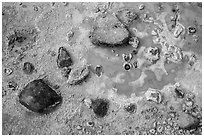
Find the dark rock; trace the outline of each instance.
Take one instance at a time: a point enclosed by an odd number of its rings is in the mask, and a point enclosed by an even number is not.
[[[93,111],[98,118],[103,118],[106,114],[107,116],[107,114],[109,107],[109,101],[108,101],[104,99],[94,99],[96,100],[92,100],[91,109],[92,107]]]
[[[27,84],[19,95],[19,102],[28,109],[34,112],[40,113],[43,114],[48,113],[54,110],[62,101],[62,97],[59,95],[51,88],[41,79],[37,79]]]
[[[195,34],[196,32],[196,28],[193,26],[189,26],[188,29],[188,34]]]
[[[103,71],[103,67],[101,65],[97,65],[95,68],[95,74],[99,77],[102,75]]]
[[[185,95],[183,91],[177,87],[175,88],[175,92],[178,98],[184,98],[184,94]]]
[[[122,54],[123,60],[126,62],[130,62],[132,58],[132,54]]]
[[[29,62],[25,62],[23,66],[23,69],[24,73],[29,75],[32,74],[35,68],[33,64]]]
[[[71,69],[72,68],[64,67],[61,72],[62,76],[68,78],[71,71]]]
[[[73,66],[73,63],[71,57],[69,53],[66,49],[67,48],[61,47],[60,47],[58,51],[57,64],[59,68],[70,67],[72,64]]]
[[[11,81],[9,82],[8,83],[8,88],[12,90],[16,90],[17,86],[18,86],[16,82],[12,81]]]
[[[4,71],[7,76],[11,75],[13,73],[13,69],[11,68],[5,68]]]

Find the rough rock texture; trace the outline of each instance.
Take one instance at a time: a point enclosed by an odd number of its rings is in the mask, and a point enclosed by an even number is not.
[[[35,80],[27,84],[22,91],[19,96],[19,102],[23,105],[28,109],[34,112],[43,113],[47,113],[51,111],[62,102],[62,97],[59,95],[41,79],[37,79],[39,80]]]

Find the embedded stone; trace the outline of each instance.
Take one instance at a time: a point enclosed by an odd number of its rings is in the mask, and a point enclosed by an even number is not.
[[[192,34],[196,33],[196,28],[193,26],[189,26],[188,29],[188,34]]]
[[[130,112],[128,113],[132,113],[136,112],[137,108],[136,104],[132,103],[129,104],[124,107],[125,111]]]
[[[184,98],[185,93],[184,95],[184,93],[180,88],[176,87],[175,90],[175,92],[178,98]]]
[[[183,58],[183,54],[181,48],[177,47],[173,45],[169,45],[167,53],[165,53],[165,55],[167,59],[167,60],[172,62],[177,63],[181,62]]]
[[[128,26],[129,25],[135,20],[138,19],[138,15],[133,11],[129,9],[123,9],[119,11],[118,12],[117,16],[119,20],[123,23]]]
[[[37,80],[32,81],[25,86],[19,95],[19,102],[28,109],[34,112],[40,113],[43,114],[48,113],[54,110],[62,101],[62,97],[58,94],[49,86],[41,79],[37,79]]]
[[[138,48],[139,46],[139,41],[138,37],[134,36],[136,37],[131,37],[129,40],[129,44],[134,48]]]
[[[107,100],[103,99],[94,99],[96,100],[92,100],[91,109],[92,107],[93,111],[98,118],[101,118],[105,116],[105,114],[106,116],[109,108],[109,102]]]
[[[103,67],[101,65],[97,65],[95,68],[95,74],[99,77],[102,75],[103,71]]]
[[[59,68],[70,67],[72,64],[73,66],[73,62],[69,53],[66,49],[67,48],[61,47],[60,47],[58,51],[57,64]]]
[[[127,29],[124,26],[117,18],[117,17],[111,14],[107,14],[104,18],[99,18],[97,22],[97,26],[94,29],[92,33],[91,31],[90,37],[89,37],[94,45],[110,47],[115,46],[120,46],[127,43],[129,38],[129,33]]]
[[[88,66],[81,66],[79,67],[78,67],[74,69],[71,71],[69,77],[68,82],[70,85],[74,85],[81,84],[84,80],[85,82],[85,79],[89,76],[90,72]]]
[[[144,56],[149,63],[151,64],[155,64],[160,58],[160,49],[157,47],[150,47],[146,49],[145,48],[144,55]]]
[[[122,54],[123,60],[127,62],[130,62],[132,58],[132,54]]]
[[[173,33],[175,38],[177,38],[184,32],[185,28],[184,26],[179,23],[177,23],[175,27],[174,33]]]
[[[152,101],[156,103],[161,103],[162,99],[162,97],[160,91],[156,89],[155,89],[150,88],[146,91],[145,96],[148,101]]]
[[[29,62],[25,62],[23,66],[23,69],[24,73],[29,75],[32,74],[35,68],[33,64]]]

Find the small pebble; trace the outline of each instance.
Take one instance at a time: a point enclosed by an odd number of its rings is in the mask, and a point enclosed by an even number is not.
[[[142,3],[139,7],[139,10],[143,10],[145,7],[144,3],[143,5]]]
[[[103,73],[103,67],[101,65],[97,65],[95,68],[95,74],[99,77],[101,77]]]
[[[8,82],[8,88],[12,90],[16,90],[17,86],[17,83],[13,81],[9,81],[11,82]]]
[[[134,62],[133,63],[133,67],[136,68],[138,67],[138,62],[136,61]]]
[[[75,128],[78,130],[82,130],[82,126],[80,125],[79,125]]]
[[[188,28],[188,34],[192,34],[196,33],[196,28],[192,26],[191,26],[189,27]]]
[[[9,68],[7,68],[3,71],[5,71],[6,75],[11,75],[13,73],[13,69]]]
[[[36,6],[34,6],[34,11],[38,12],[36,11],[38,11],[38,7]]]
[[[32,74],[35,69],[35,68],[33,64],[29,62],[25,62],[23,66],[23,70],[25,74],[29,75]]]
[[[68,6],[69,2],[62,2],[63,4],[63,6]]]

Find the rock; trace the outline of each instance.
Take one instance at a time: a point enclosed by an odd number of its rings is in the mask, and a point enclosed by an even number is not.
[[[7,76],[11,75],[13,73],[13,69],[11,68],[5,68],[4,71]]]
[[[196,28],[194,26],[190,26],[186,29],[188,29],[188,33],[189,35],[192,34],[196,33]]]
[[[61,73],[63,77],[68,78],[69,78],[69,75],[71,71],[71,68],[65,67],[63,69],[62,67]]]
[[[144,6],[146,5],[142,4],[140,5],[139,6],[139,10],[142,10],[146,7]]]
[[[150,47],[146,49],[145,48],[144,55],[144,56],[148,62],[148,63],[153,64],[155,64],[160,58],[160,49],[157,47]]]
[[[183,54],[181,48],[177,47],[173,45],[169,45],[168,50],[165,54],[165,55],[167,59],[167,60],[172,62],[177,63],[181,62],[183,58]]]
[[[132,103],[130,103],[130,104],[124,107],[125,111],[129,112],[130,113],[135,113],[137,111],[137,107],[136,104]]]
[[[161,103],[162,99],[162,97],[160,91],[156,89],[155,89],[150,88],[146,91],[145,96],[148,101],[152,101],[157,103]]]
[[[57,64],[57,65],[59,68],[70,67],[72,64],[73,66],[73,62],[69,53],[66,49],[67,48],[61,47],[60,47],[58,51]]]
[[[121,22],[127,26],[129,26],[134,20],[138,19],[138,15],[133,11],[129,9],[123,9],[119,11],[118,11],[117,15],[116,15]]]
[[[175,38],[177,38],[185,31],[185,27],[184,26],[177,22],[176,26],[175,27],[174,33],[173,33]]]
[[[130,62],[133,57],[132,58],[132,54],[124,54],[123,52],[122,57],[125,62]]]
[[[129,39],[129,32],[119,20],[113,15],[110,14],[105,17],[100,19],[98,19],[98,25],[94,28],[93,32],[91,32],[90,36],[91,36],[90,38],[93,44],[95,45],[109,47],[117,46],[121,46],[128,43]]]
[[[101,65],[97,65],[95,68],[95,74],[99,77],[101,77],[103,73],[103,67]]]
[[[100,99],[102,98],[98,99],[92,100],[91,109],[92,107],[93,111],[98,118],[103,118],[106,114],[107,116],[107,114],[109,107],[109,101],[108,101],[104,99]]]
[[[68,83],[71,85],[75,85],[80,84],[89,76],[90,72],[88,66],[84,65],[86,66],[81,66],[76,68],[71,71],[69,76]]]
[[[180,128],[188,130],[193,129],[194,129],[200,126],[200,120],[191,116],[187,114],[184,114],[180,115],[177,123],[178,123]]]
[[[33,64],[29,62],[25,62],[23,66],[23,70],[25,74],[29,75],[32,74],[35,68]]]
[[[17,86],[18,86],[16,82],[12,81],[11,81],[9,82],[8,83],[8,88],[12,90],[16,90]]]
[[[82,130],[82,126],[81,125],[77,125],[79,126],[76,126],[77,131],[78,130]]]
[[[185,95],[183,91],[181,90],[183,89],[181,89],[177,87],[176,86],[175,90],[174,90],[178,98],[184,98],[184,94]]]
[[[54,110],[62,101],[62,97],[59,95],[50,87],[41,79],[37,79],[37,80],[32,81],[25,86],[19,95],[19,102],[28,109],[34,112],[40,113],[43,114],[48,113]]]
[[[134,48],[138,48],[139,46],[139,42],[140,44],[138,37],[134,36],[135,37],[131,37],[129,40],[129,44]]]

